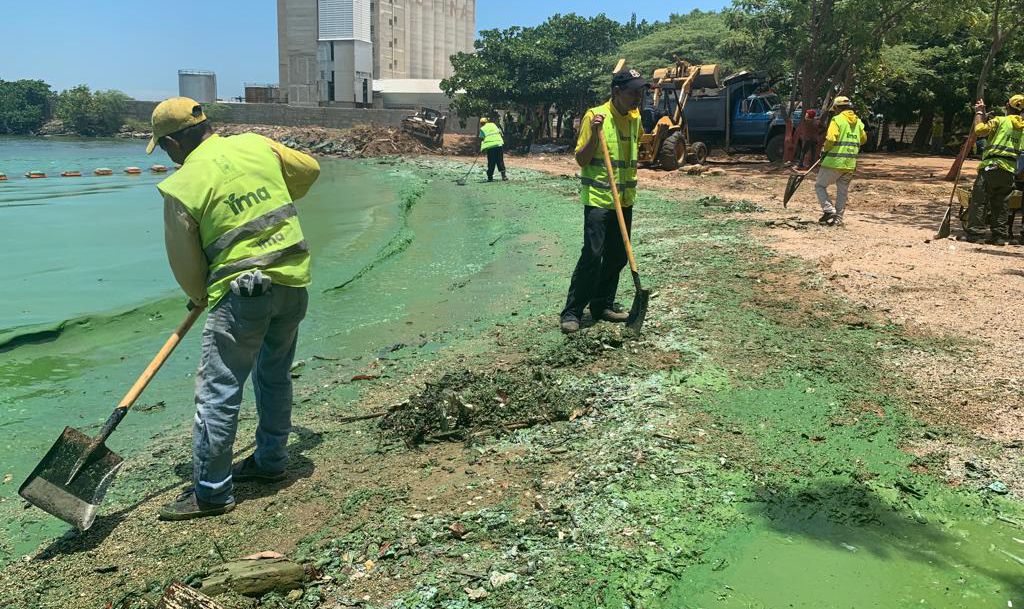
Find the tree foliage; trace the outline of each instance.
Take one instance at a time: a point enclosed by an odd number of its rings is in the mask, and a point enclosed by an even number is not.
[[[98,91],[91,91],[87,85],[80,85],[61,92],[57,97],[57,117],[64,121],[66,125],[77,133],[84,136],[112,136],[122,127],[127,103],[131,98],[119,91],[114,90]]]
[[[442,90],[453,99],[452,107],[460,117],[488,116],[500,109],[513,110],[529,115],[555,108],[559,114],[580,114],[598,95],[593,84],[603,76],[606,91],[615,56],[621,45],[655,31],[651,24],[633,19],[624,25],[601,14],[592,18],[556,14],[537,27],[483,30],[475,43],[475,53],[460,53],[452,56],[453,76],[441,82]]]
[[[0,134],[29,134],[35,132],[50,118],[52,103],[53,93],[49,85],[39,80],[0,81]]]

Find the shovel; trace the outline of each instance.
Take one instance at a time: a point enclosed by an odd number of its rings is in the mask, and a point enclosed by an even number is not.
[[[627,328],[633,332],[639,334],[647,313],[650,295],[650,291],[642,288],[638,271],[623,213],[619,194],[604,132],[598,130],[606,171],[608,176],[620,230],[630,266],[635,289],[635,295],[626,324]]]
[[[476,164],[479,160],[481,153],[478,153],[466,174],[461,178],[456,181],[456,185],[464,186],[466,185],[466,181],[473,170]]]
[[[61,435],[19,489],[19,494],[30,503],[84,531],[91,527],[107,490],[123,463],[122,457],[107,448],[105,442],[202,312],[203,308],[190,304],[188,315],[167,341],[108,418],[97,437],[91,438],[73,427],[66,427]]]
[[[795,174],[790,176],[785,189],[783,203],[783,207],[786,208],[789,202],[804,179],[813,171],[818,167],[822,160],[820,157],[804,174]]]

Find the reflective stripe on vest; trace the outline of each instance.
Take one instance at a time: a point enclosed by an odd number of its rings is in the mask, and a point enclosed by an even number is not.
[[[209,264],[208,287],[209,304],[213,308],[230,289],[230,281],[241,272],[259,268],[276,284],[302,288],[310,283],[309,255],[297,214],[281,169],[281,162],[265,138],[255,134],[243,134],[231,137],[211,136],[190,154],[181,168],[158,185],[161,192],[179,201],[198,224],[200,239]]]
[[[481,142],[481,151],[483,151],[504,145],[503,137],[500,128],[494,123],[488,122],[481,127],[481,131],[484,136]]]
[[[308,246],[304,240],[283,249],[265,254],[232,262],[218,267],[216,271],[212,273],[208,279],[208,285],[212,285],[223,279],[235,274],[256,269],[264,270],[276,263],[297,254],[308,253]]]
[[[858,119],[853,125],[843,115],[836,115],[832,120],[837,126],[839,130],[839,135],[836,142],[825,155],[821,166],[844,171],[850,171],[855,170],[861,144],[860,141],[863,130],[863,123]]]
[[[612,164],[613,168],[635,168],[639,166],[636,160],[628,161],[612,160]],[[595,166],[604,167],[604,163],[603,154],[601,155],[595,155],[590,164]]]
[[[289,203],[254,219],[224,234],[204,249],[207,259],[212,262],[226,249],[236,242],[254,236],[282,223],[290,218],[297,216],[297,211],[294,205]]]
[[[1009,158],[1015,160],[1020,152],[1021,137],[1024,130],[1018,130],[1014,128],[1012,120],[1007,117],[997,117],[998,126],[983,154],[983,159],[988,159],[992,157],[998,157]]]
[[[604,104],[589,110],[595,115],[600,114],[605,117],[602,128],[608,147],[616,184],[619,191],[621,203],[625,207],[632,206],[636,197],[638,148],[640,132],[640,117],[630,119],[628,133],[620,133],[615,120],[610,100]],[[599,145],[590,163],[581,169],[581,200],[585,205],[614,209],[609,177],[604,164],[603,153]]]

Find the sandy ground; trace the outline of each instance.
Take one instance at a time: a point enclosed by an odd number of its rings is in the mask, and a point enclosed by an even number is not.
[[[946,458],[948,480],[957,485],[972,467],[990,469],[1019,493],[1023,490],[1022,460],[1024,441],[1024,401],[1018,365],[1024,355],[1024,310],[1014,302],[1024,287],[1024,246],[996,246],[933,238],[949,201],[951,183],[942,180],[951,163],[950,157],[864,155],[852,186],[845,228],[821,228],[814,223],[821,214],[814,194],[813,175],[806,180],[786,210],[782,209],[782,195],[790,170],[748,157],[708,164],[725,170],[725,175],[691,175],[640,169],[640,187],[681,191],[697,196],[716,195],[728,200],[746,200],[766,209],[754,215],[766,225],[756,233],[769,248],[813,262],[830,287],[859,305],[924,336],[948,338],[950,347],[937,353],[921,351],[911,360],[901,362],[899,373],[915,381],[913,400],[923,421],[959,436],[959,442],[947,439],[946,433],[926,433],[919,444],[908,449],[921,454],[940,453]],[[508,165],[573,176],[577,167],[569,155],[510,156]],[[967,162],[960,183],[970,185],[975,175],[976,162]],[[959,222],[953,218],[954,237],[960,232]]]

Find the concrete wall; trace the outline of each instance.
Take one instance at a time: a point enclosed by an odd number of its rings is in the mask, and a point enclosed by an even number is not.
[[[224,117],[218,117],[218,122],[245,124],[260,124],[286,126],[317,126],[331,128],[345,129],[360,125],[398,126],[403,118],[412,113],[408,110],[364,109],[329,107],[302,107],[279,104],[251,104],[223,103],[217,105],[226,109]],[[130,101],[128,105],[128,117],[149,123],[152,111],[158,102],[142,101]]]

